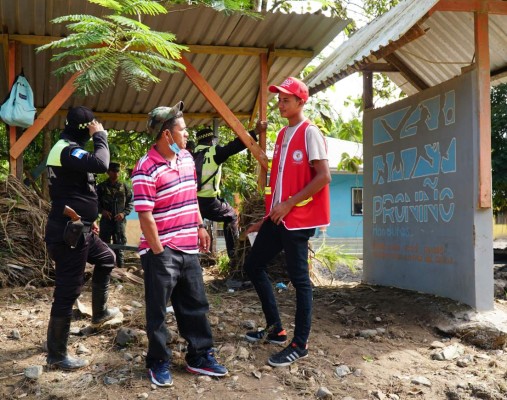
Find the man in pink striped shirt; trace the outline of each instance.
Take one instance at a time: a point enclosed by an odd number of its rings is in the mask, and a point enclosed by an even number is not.
[[[198,251],[208,252],[210,239],[202,224],[197,201],[196,173],[192,155],[185,149],[188,137],[183,116],[183,103],[179,102],[174,107],[157,107],[149,113],[148,131],[155,139],[155,143],[144,157],[138,161],[132,175],[135,209],[139,216],[142,233],[139,249],[144,276],[147,329],[149,343],[146,364],[151,382],[160,387],[172,386],[173,382],[170,370],[171,352],[166,345],[168,335],[165,321],[167,304],[170,299],[174,309],[179,332],[188,343],[186,356],[187,370],[193,373],[214,376],[225,376],[229,371],[215,360],[212,335],[207,315],[209,307],[205,292],[201,266],[198,257]]]

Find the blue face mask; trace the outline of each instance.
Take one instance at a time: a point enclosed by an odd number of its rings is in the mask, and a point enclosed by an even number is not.
[[[170,150],[171,150],[176,154],[178,154],[181,150],[178,145],[174,142],[169,146]]]
[[[181,150],[178,145],[174,142],[174,140],[172,136],[172,133],[169,134],[169,135],[171,138],[172,142],[173,143],[169,145],[169,149],[175,153],[177,155]]]

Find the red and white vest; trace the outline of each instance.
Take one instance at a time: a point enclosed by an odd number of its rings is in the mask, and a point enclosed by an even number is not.
[[[283,202],[303,189],[315,177],[315,171],[309,164],[306,142],[306,130],[311,121],[305,120],[297,129],[288,143],[286,157],[279,176],[279,168],[282,144],[287,127],[283,128],[278,135],[273,156],[269,185],[265,190],[266,218],[272,208],[273,198],[272,194],[275,190],[277,179],[282,179],[281,186],[282,192],[279,198]],[[289,230],[312,228],[330,225],[330,206],[329,185],[325,185],[321,190],[309,198],[297,204],[282,220],[285,227]]]

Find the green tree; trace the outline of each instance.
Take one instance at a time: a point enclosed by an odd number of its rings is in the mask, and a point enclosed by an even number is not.
[[[166,8],[158,1],[144,0],[88,0],[110,10],[111,14],[100,17],[89,15],[73,15],[63,16],[52,20],[53,24],[67,23],[67,27],[72,33],[66,37],[36,48],[38,52],[49,49],[66,49],[52,56],[52,61],[67,59],[67,63],[54,71],[58,75],[81,72],[75,83],[77,91],[85,95],[89,95],[102,91],[114,82],[114,78],[119,70],[123,79],[131,86],[139,90],[147,83],[160,81],[153,71],[176,72],[183,65],[174,60],[180,58],[180,52],[187,48],[174,43],[175,37],[172,33],[153,31],[141,21],[143,15],[167,14]],[[137,19],[129,18],[136,15]]]
[[[60,75],[81,72],[74,84],[79,94],[92,95],[102,91],[114,82],[117,72],[133,88],[141,90],[149,83],[156,83],[161,80],[155,75],[155,71],[176,72],[184,66],[176,60],[181,59],[181,51],[187,50],[187,47],[175,43],[176,37],[173,33],[154,31],[142,22],[143,16],[165,14],[169,12],[167,8],[183,1],[129,0],[87,0],[107,9],[110,13],[101,17],[85,14],[61,16],[50,21],[55,24],[66,23],[71,35],[37,48],[38,52],[50,49],[65,49],[53,55],[51,61],[67,60],[66,64],[55,70],[55,74]],[[250,10],[252,2],[241,0],[223,0],[221,1],[199,1],[192,4],[202,4],[226,12],[240,11],[246,15],[257,16]]]
[[[507,212],[507,84],[502,84],[491,89],[491,129],[492,151],[492,177],[493,199],[493,207],[495,213],[502,212]]]

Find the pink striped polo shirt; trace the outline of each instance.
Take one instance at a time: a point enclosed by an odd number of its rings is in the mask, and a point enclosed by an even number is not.
[[[193,254],[198,252],[198,209],[195,167],[192,155],[187,150],[181,150],[174,161],[170,163],[152,146],[148,153],[138,161],[132,175],[135,212],[151,211],[156,224],[161,244],[183,252]],[[140,240],[139,253],[144,255],[149,249],[149,245],[142,233]]]

